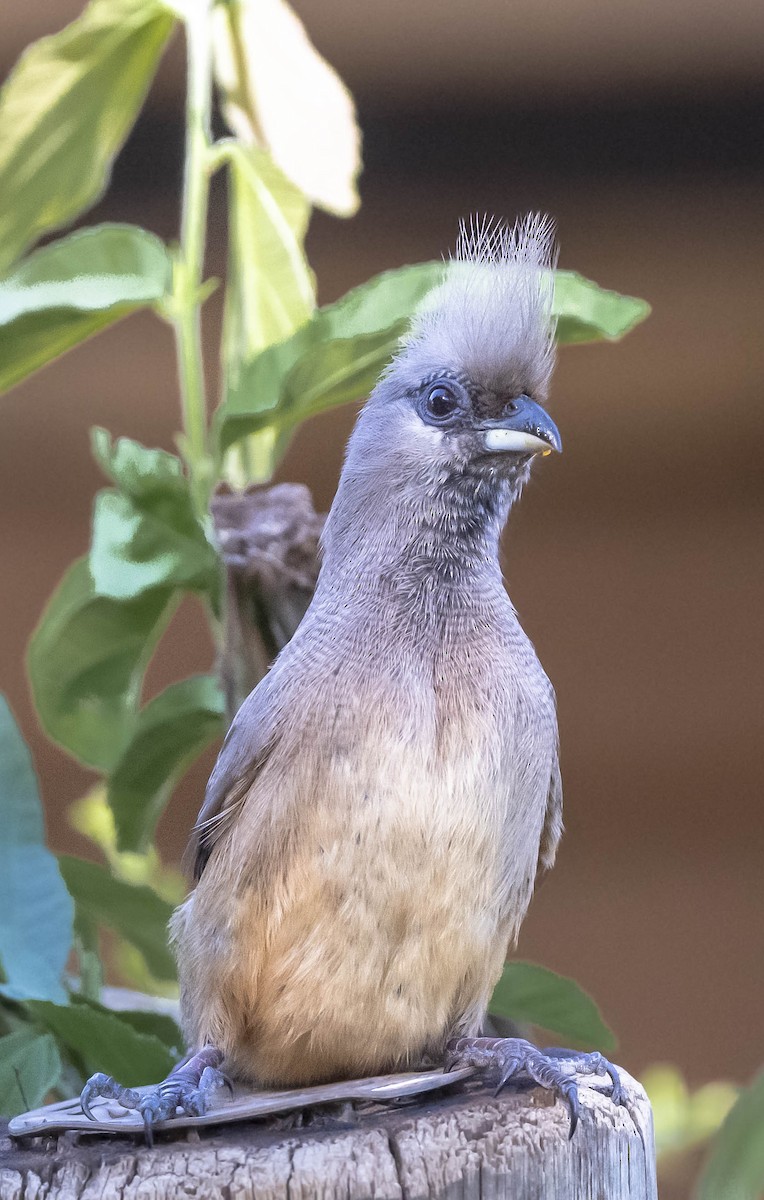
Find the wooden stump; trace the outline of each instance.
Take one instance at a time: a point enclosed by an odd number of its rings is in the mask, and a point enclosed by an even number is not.
[[[285,1120],[160,1134],[153,1150],[123,1138],[64,1135],[56,1139],[35,1139],[24,1145],[4,1140],[0,1154],[0,1200],[310,1200],[426,1200],[499,1200],[657,1200],[651,1110],[641,1086],[623,1072],[626,1106],[617,1107],[592,1088],[581,1086],[582,1119],[572,1140],[568,1139],[568,1111],[541,1088],[505,1092],[497,1099],[483,1086],[470,1081],[454,1090],[395,1106],[365,1106],[341,1117],[318,1111],[300,1127],[285,1127]]]

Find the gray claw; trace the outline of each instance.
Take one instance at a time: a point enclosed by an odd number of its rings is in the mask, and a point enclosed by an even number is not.
[[[622,1106],[625,1102],[623,1088],[617,1067],[599,1052],[582,1053],[557,1047],[545,1048],[542,1052],[546,1057],[566,1062],[572,1070],[585,1074],[608,1075],[611,1081],[610,1098],[614,1104]]]
[[[625,1098],[622,1084],[617,1069],[613,1065],[608,1063],[607,1066],[607,1071],[612,1081],[612,1086],[610,1096],[613,1103],[621,1106],[625,1105]]]
[[[522,1064],[518,1056],[510,1056],[504,1063],[501,1069],[496,1087],[494,1091],[494,1096],[498,1096],[505,1086],[517,1072]]]
[[[142,1113],[144,1128],[144,1136],[146,1145],[150,1148],[154,1146],[153,1127],[154,1119],[150,1109],[145,1109]]]
[[[138,1111],[143,1121],[147,1145],[153,1145],[155,1124],[175,1116],[179,1109],[184,1115],[201,1116],[207,1111],[210,1095],[224,1085],[233,1093],[233,1084],[218,1068],[224,1057],[214,1046],[206,1046],[189,1056],[164,1080],[155,1087],[141,1094],[118,1083],[111,1077],[101,1073],[92,1076],[83,1089],[80,1099],[83,1111],[90,1120],[96,1120],[91,1108],[91,1102],[97,1097],[116,1100],[125,1108]]]
[[[234,1090],[232,1081],[229,1076],[214,1067],[208,1066],[203,1071],[199,1081],[199,1092],[213,1092],[223,1087],[227,1088],[231,1096]]]
[[[147,1140],[152,1137],[154,1124],[174,1117],[178,1111],[187,1116],[202,1116],[207,1111],[211,1094],[223,1084],[224,1080],[222,1075],[214,1069],[208,1068],[201,1074],[197,1085],[187,1079],[170,1077],[140,1100],[139,1107],[147,1134]]]
[[[579,1096],[577,1084],[572,1080],[568,1086],[560,1085],[558,1089],[562,1099],[566,1103],[569,1110],[569,1132],[568,1136],[569,1140],[573,1138],[579,1119]]]
[[[569,1109],[569,1137],[572,1137],[579,1122],[580,1110],[578,1087],[575,1075],[580,1074],[608,1075],[611,1081],[610,1094],[612,1101],[617,1104],[623,1103],[623,1090],[618,1072],[614,1065],[597,1052],[587,1054],[555,1047],[540,1050],[524,1039],[518,1038],[464,1038],[456,1040],[448,1045],[445,1069],[450,1071],[455,1066],[472,1066],[497,1072],[499,1082],[493,1094],[498,1095],[508,1082],[520,1073],[556,1094]]]
[[[103,1073],[96,1073],[87,1082],[81,1092],[80,1101],[83,1111],[88,1118],[93,1121],[98,1120],[91,1110],[91,1102],[97,1098],[117,1100],[124,1108],[133,1110],[138,1108],[141,1098],[134,1090],[122,1086],[110,1076]]]

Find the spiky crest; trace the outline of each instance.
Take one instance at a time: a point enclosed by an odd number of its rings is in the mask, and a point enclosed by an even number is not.
[[[412,329],[392,369],[424,378],[440,370],[454,371],[490,388],[530,390],[538,398],[545,397],[554,363],[553,274],[556,258],[553,222],[546,216],[531,214],[511,226],[486,216],[461,222],[455,253],[445,265],[443,283],[431,293],[412,322]]]

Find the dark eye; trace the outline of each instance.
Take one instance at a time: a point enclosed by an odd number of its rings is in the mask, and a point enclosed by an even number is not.
[[[453,415],[459,408],[458,400],[452,391],[444,385],[437,385],[432,387],[426,397],[425,406],[426,412],[429,417],[438,422],[443,422]]]

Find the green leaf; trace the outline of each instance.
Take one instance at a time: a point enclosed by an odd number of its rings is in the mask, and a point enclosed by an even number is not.
[[[115,819],[119,850],[144,851],[150,842],[158,819],[178,780],[187,767],[214,739],[225,732],[224,701],[217,681],[209,676],[196,676],[170,686],[141,710],[133,736],[113,770],[109,783],[108,797]]]
[[[106,431],[97,428],[93,432],[93,453],[103,469],[119,485],[117,490],[105,490],[96,497],[89,563],[97,595],[117,600],[131,600],[158,588],[167,587],[204,591],[216,597],[220,582],[219,560],[196,515],[188,481],[177,457],[161,450],[147,449],[129,438],[120,438],[113,446]]]
[[[148,884],[163,898],[174,905],[180,903],[186,893],[186,881],[178,869],[162,865],[156,846],[152,845],[146,853],[122,852],[117,851],[117,837],[113,811],[108,804],[106,780],[103,780],[71,806],[68,813],[68,820],[70,825],[99,848],[113,873],[119,878],[134,884]]]
[[[132,1087],[160,1081],[168,1074],[174,1065],[174,1057],[166,1045],[155,1036],[139,1032],[118,1015],[86,1004],[58,1005],[47,1002],[32,1001],[26,1006],[33,1018],[51,1032],[82,1064],[86,1074],[101,1071],[111,1075],[125,1086]]]
[[[424,263],[383,273],[347,294],[342,300],[318,310],[314,317],[288,340],[261,353],[242,372],[240,380],[218,411],[216,422],[221,451],[242,437],[268,426],[284,432],[316,412],[358,398],[369,391],[396,348],[419,302],[443,276],[442,263]]]
[[[537,1025],[558,1035],[565,1044],[608,1052],[616,1047],[616,1039],[604,1021],[592,998],[572,980],[530,962],[514,961],[505,965],[501,978],[494,991],[488,1011],[516,1021]]]
[[[220,147],[228,163],[229,249],[222,355],[226,395],[237,392],[243,374],[255,356],[270,345],[281,342],[307,322],[315,310],[315,282],[304,253],[303,245],[311,207],[300,191],[283,175],[266,152],[228,140]],[[268,478],[274,465],[269,438],[257,433],[239,443],[226,458],[222,474],[227,481],[239,489]]]
[[[71,998],[74,1004],[86,1005],[90,1010],[105,1014],[114,1014],[137,1033],[154,1037],[164,1044],[173,1056],[180,1056],[184,1047],[184,1039],[176,1022],[167,1014],[147,1009],[129,1010],[120,1008],[112,1009],[87,997],[76,995]]]
[[[150,233],[130,225],[105,224],[73,233],[33,253],[0,282],[0,392],[4,391],[94,333],[134,311],[162,299],[169,285],[171,269],[169,256],[162,242]]]
[[[651,310],[650,306],[646,301],[601,288],[595,283],[572,271],[556,271],[553,310],[557,320],[556,338],[559,344],[573,344],[604,340],[616,340],[622,337],[648,316]]]
[[[283,0],[241,0],[218,6],[213,14],[213,55],[223,115],[231,130],[246,144],[266,147],[283,172],[309,200],[339,216],[352,216],[360,204],[355,181],[360,169],[361,138],[351,95],[333,68],[318,54],[296,12]]]
[[[0,272],[4,270],[45,233],[64,227],[98,199],[108,182],[111,164],[135,121],[176,18],[163,5],[153,0],[92,0],[82,15],[59,33],[36,42],[25,51],[0,93]]]
[[[31,758],[5,699],[0,696],[0,822],[2,829],[0,848],[0,957],[5,977],[4,993],[15,998],[65,999],[62,977],[73,938],[73,907],[61,877],[56,860],[45,845],[43,815]]]
[[[168,943],[168,924],[174,908],[149,887],[130,884],[116,878],[106,868],[88,861],[68,856],[60,856],[59,863],[65,883],[78,908],[89,918],[111,929],[141,951],[151,972],[159,979],[175,979],[175,965]]]
[[[224,452],[240,438],[267,428],[279,436],[305,419],[328,408],[364,397],[374,386],[383,368],[388,364],[417,307],[430,290],[443,280],[442,263],[423,263],[386,272],[347,294],[339,302],[321,309],[289,339],[257,356],[245,369],[216,415],[216,429],[220,450]],[[560,343],[619,338],[649,313],[649,306],[643,301],[609,292],[571,272],[557,272],[554,307],[557,322],[557,338]]]
[[[315,308],[315,280],[304,253],[303,245],[310,214],[310,205],[300,191],[284,176],[266,152],[228,140],[223,144],[229,168],[229,259],[224,356],[232,371],[272,344],[282,341],[311,318]]]
[[[100,952],[100,941],[98,925],[80,906],[75,906],[75,917],[74,926],[79,988],[82,995],[93,998],[99,997],[104,984],[104,970]]]
[[[51,598],[32,637],[28,653],[28,665],[34,701],[41,722],[48,735],[84,763],[107,771],[120,755],[131,734],[143,673],[169,608],[172,594],[168,588],[154,589],[126,602],[98,596],[85,558],[73,563]]]
[[[124,436],[113,441],[107,430],[95,426],[91,431],[91,447],[94,458],[105,474],[126,493],[137,500],[151,499],[153,495],[174,487],[182,491],[183,479],[183,468],[180,460],[177,456],[160,449],[150,449]]]
[[[50,1034],[41,1034],[33,1030],[23,1029],[0,1038],[0,1116],[10,1117],[41,1105],[49,1091],[58,1084],[62,1066],[55,1040]]]
[[[660,1162],[663,1154],[680,1154],[705,1141],[718,1130],[738,1097],[739,1089],[730,1083],[721,1081],[710,1082],[691,1092],[679,1070],[671,1064],[655,1064],[643,1070],[640,1077],[653,1111],[656,1153]]]
[[[741,1093],[722,1126],[700,1180],[697,1191],[698,1200],[760,1200],[764,1192],[764,1071],[762,1071],[748,1088]]]

